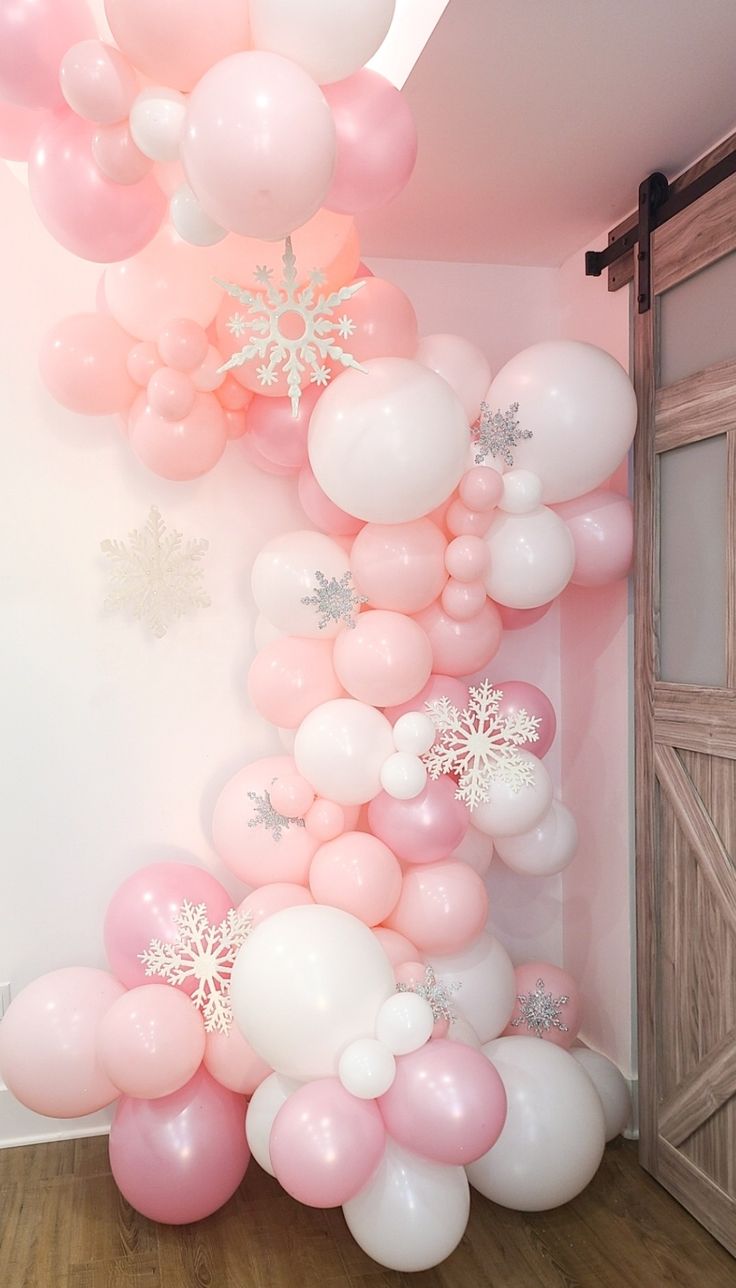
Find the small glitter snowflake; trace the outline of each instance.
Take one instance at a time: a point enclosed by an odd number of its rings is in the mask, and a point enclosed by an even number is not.
[[[163,638],[172,622],[197,608],[209,606],[211,602],[202,585],[203,569],[200,562],[208,547],[208,541],[199,539],[185,541],[181,533],[167,528],[157,508],[152,506],[145,527],[129,532],[128,541],[108,540],[101,542],[101,549],[112,561],[109,592],[104,605],[106,609],[127,608],[158,638]]]
[[[197,982],[191,997],[193,1004],[202,1011],[206,1031],[228,1033],[233,1017],[229,995],[231,974],[236,955],[251,931],[251,919],[231,909],[224,920],[217,925],[208,922],[206,904],[194,905],[185,899],[175,918],[178,934],[172,943],[153,938],[148,949],[139,955],[147,976],[160,976],[175,987],[191,979]]]
[[[461,711],[446,697],[424,704],[438,731],[438,738],[422,759],[427,767],[430,778],[437,779],[443,774],[455,774],[458,778],[457,799],[464,801],[471,810],[490,800],[492,782],[503,782],[515,792],[534,783],[533,767],[515,750],[519,745],[538,740],[539,718],[530,716],[523,708],[506,717],[498,712],[504,693],[495,689],[486,679],[479,686],[470,686],[468,706]]]
[[[352,575],[349,570],[339,580],[334,576],[328,579],[320,570],[315,573],[316,589],[314,595],[302,598],[301,603],[307,606],[314,606],[320,617],[317,625],[321,631],[332,621],[343,622],[349,630],[355,628],[355,616],[361,605],[368,602],[368,597],[358,595],[352,584]]]
[[[519,403],[512,403],[505,413],[492,411],[491,407],[484,401],[481,405],[480,421],[473,435],[476,447],[475,464],[482,464],[487,457],[499,457],[511,468],[514,464],[513,450],[521,440],[528,440],[534,436],[530,429],[521,429],[516,418],[519,408]]]
[[[297,264],[290,237],[286,238],[282,279],[279,287],[271,281],[274,270],[260,266],[253,276],[264,292],[253,291],[216,279],[226,292],[247,308],[247,314],[235,312],[226,324],[233,337],[244,337],[248,331],[246,343],[220,370],[226,371],[258,358],[262,361],[256,372],[259,383],[267,387],[275,383],[281,370],[285,374],[294,417],[298,415],[303,378],[309,370],[311,382],[323,386],[330,378],[327,359],[342,366],[363,370],[353,356],[336,343],[336,338],[347,339],[355,332],[355,325],[345,313],[335,318],[335,310],[354,296],[365,284],[363,279],[326,295],[315,293],[326,281],[325,274],[319,270],[311,270],[307,286],[297,289]],[[298,330],[297,336],[288,335],[282,325],[286,319],[291,323],[289,330]]]
[[[450,1022],[455,1021],[456,1017],[452,1004],[452,994],[458,991],[461,987],[460,983],[454,982],[449,984],[437,978],[432,967],[428,965],[425,970],[424,980],[418,984],[397,983],[396,992],[412,992],[425,999],[430,1004],[435,1022],[442,1020]]]
[[[248,796],[254,803],[255,816],[248,821],[248,828],[262,827],[271,832],[272,837],[275,842],[279,842],[284,832],[292,826],[304,828],[306,821],[302,818],[292,818],[279,813],[272,805],[269,791],[265,790],[260,794],[252,791],[248,792]]]
[[[536,983],[535,991],[518,995],[520,1010],[519,1016],[511,1021],[511,1027],[516,1028],[525,1025],[528,1030],[540,1038],[552,1028],[567,1033],[569,1027],[561,1020],[561,1008],[569,1002],[569,996],[563,995],[556,998],[550,993],[546,992],[544,980],[540,977]]]

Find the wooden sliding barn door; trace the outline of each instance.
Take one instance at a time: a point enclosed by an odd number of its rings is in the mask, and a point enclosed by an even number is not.
[[[635,372],[641,419],[635,445],[636,515],[635,635],[637,868],[641,1163],[736,1256],[736,615],[736,175],[656,230],[652,242],[652,310],[634,316]]]

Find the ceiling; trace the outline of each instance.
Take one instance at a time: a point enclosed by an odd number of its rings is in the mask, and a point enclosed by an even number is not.
[[[390,207],[360,220],[365,255],[555,266],[624,217],[635,205],[639,181],[655,168],[673,176],[733,129],[736,122],[736,3],[732,0],[451,0],[404,89],[417,118],[421,153],[410,185]]]

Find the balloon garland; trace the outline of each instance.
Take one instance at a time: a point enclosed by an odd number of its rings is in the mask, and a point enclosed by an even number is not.
[[[0,152],[28,162],[31,199],[44,225],[70,253],[105,264],[96,311],[57,322],[40,353],[42,379],[61,404],[85,415],[118,414],[133,453],[158,476],[187,481],[214,467],[234,438],[265,471],[294,477],[311,528],[269,540],[253,564],[252,588],[266,638],[249,671],[251,705],[280,730],[289,753],[248,763],[223,788],[212,817],[213,844],[232,878],[250,889],[237,904],[207,871],[181,863],[154,864],[130,876],[112,897],[103,928],[110,972],[78,967],[53,972],[29,985],[11,1005],[0,1031],[0,1068],[10,1090],[37,1113],[74,1118],[118,1101],[109,1141],[112,1171],[125,1198],[151,1219],[179,1224],[207,1217],[235,1192],[252,1154],[296,1199],[316,1207],[341,1206],[356,1241],[381,1264],[407,1272],[435,1266],[460,1242],[469,1213],[469,1182],[495,1202],[534,1211],[565,1202],[586,1186],[627,1111],[621,1075],[595,1052],[569,1052],[581,1024],[578,988],[568,974],[543,961],[514,966],[487,926],[486,872],[493,852],[518,874],[553,875],[572,861],[578,832],[542,761],[556,733],[553,707],[536,686],[486,674],[504,633],[537,621],[569,582],[601,586],[627,574],[631,553],[630,503],[602,486],[629,450],[636,422],[635,396],[621,366],[594,346],[559,341],[533,345],[494,376],[478,349],[457,335],[420,336],[409,298],[362,267],[353,215],[391,200],[409,179],[417,150],[411,113],[398,91],[365,66],[391,26],[393,0],[223,0],[106,0],[115,46],[99,41],[83,0],[21,0],[0,6]]]

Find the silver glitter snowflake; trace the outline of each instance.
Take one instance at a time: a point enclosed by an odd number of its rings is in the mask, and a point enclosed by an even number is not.
[[[248,796],[254,803],[254,817],[249,820],[248,824],[249,828],[261,827],[270,832],[274,841],[279,843],[284,832],[292,826],[305,828],[305,820],[301,818],[292,818],[279,813],[272,804],[269,791],[265,790],[260,794],[252,791],[248,792]]]
[[[208,921],[205,903],[194,905],[185,899],[175,919],[179,934],[172,943],[153,938],[148,949],[139,955],[147,976],[159,976],[175,986],[190,980],[196,980],[196,987],[191,997],[193,1004],[203,1012],[204,1026],[208,1032],[228,1033],[233,1019],[229,995],[231,974],[236,955],[251,931],[251,918],[232,909],[223,921],[216,925]]]
[[[494,412],[484,400],[481,404],[480,421],[473,435],[477,451],[475,457],[476,464],[482,464],[488,456],[495,458],[499,457],[511,468],[514,464],[513,450],[521,440],[531,439],[534,435],[530,429],[521,429],[516,418],[519,408],[518,402],[512,403],[504,414],[500,411]]]
[[[520,744],[537,741],[540,719],[531,716],[522,708],[510,715],[501,715],[499,709],[503,692],[495,689],[487,679],[479,685],[470,687],[468,705],[461,712],[447,697],[424,704],[438,731],[438,739],[422,758],[432,779],[437,779],[444,773],[458,776],[457,798],[466,803],[471,810],[490,800],[493,781],[502,782],[515,792],[534,783],[533,767],[516,749]]]
[[[540,1038],[552,1028],[566,1033],[569,1027],[561,1020],[561,1008],[571,1000],[566,994],[556,998],[545,990],[544,980],[540,977],[536,983],[536,989],[532,992],[518,995],[520,1010],[519,1016],[511,1021],[511,1027],[516,1028],[525,1025],[528,1030]]]
[[[226,324],[233,337],[246,339],[245,346],[223,365],[222,372],[240,366],[254,359],[262,359],[256,370],[258,382],[266,388],[276,384],[280,370],[286,375],[293,416],[298,415],[303,377],[309,370],[311,382],[319,386],[327,385],[331,377],[327,359],[342,366],[363,370],[355,358],[335,341],[349,339],[356,329],[355,323],[344,313],[335,318],[335,310],[354,296],[365,284],[364,279],[325,295],[316,293],[326,280],[324,273],[316,269],[309,273],[307,285],[298,290],[296,259],[290,238],[286,238],[283,260],[283,274],[279,286],[272,282],[273,270],[261,265],[253,275],[265,292],[250,290],[216,279],[226,292],[247,308],[247,312],[234,312]],[[288,336],[282,326],[285,319],[297,322],[297,337]]]
[[[104,605],[106,609],[127,608],[157,638],[162,638],[173,621],[200,607],[208,607],[211,602],[204,588],[201,561],[209,543],[203,539],[185,540],[180,532],[168,530],[157,508],[152,506],[144,528],[129,532],[128,541],[108,540],[101,542],[101,549],[112,562],[109,592]]]
[[[302,598],[301,603],[307,606],[313,606],[320,615],[318,625],[320,630],[324,629],[331,621],[344,623],[349,630],[355,628],[355,616],[362,605],[368,602],[368,597],[358,595],[352,584],[352,575],[349,570],[339,580],[334,576],[328,579],[320,570],[315,573],[316,589],[313,595]]]
[[[428,965],[425,969],[424,980],[419,983],[398,983],[396,989],[397,993],[412,992],[425,999],[430,1004],[435,1022],[442,1020],[452,1022],[457,1018],[452,1005],[452,994],[458,991],[461,987],[459,982],[447,983],[437,978],[432,967]]]

